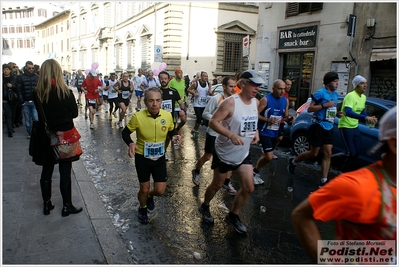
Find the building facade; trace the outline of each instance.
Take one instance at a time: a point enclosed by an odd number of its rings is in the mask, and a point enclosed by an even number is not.
[[[31,2],[3,2],[1,3],[2,11],[2,37],[3,41],[2,54],[2,63],[14,62],[20,67],[24,66],[26,61],[30,60],[36,64],[41,64],[45,58],[41,55],[36,55],[37,42],[40,37],[36,36],[35,27],[38,24],[62,12],[62,7],[48,3],[40,2],[35,2],[34,4]]]
[[[329,71],[337,71],[340,77],[338,92],[342,96],[352,90],[351,80],[356,73],[366,77],[370,85],[366,95],[371,96],[378,96],[378,89],[375,76],[389,77],[393,84],[396,79],[396,3],[350,3],[346,2],[334,3],[305,3],[301,2],[279,3],[259,3],[259,19],[257,31],[257,46],[255,68],[268,78],[269,88],[275,79],[288,77],[294,82],[290,94],[290,99],[296,101],[297,107],[304,103],[311,94],[323,86],[322,79],[325,73]],[[376,22],[374,26],[367,26],[368,19],[372,19]],[[392,88],[391,93],[396,93],[396,82]],[[385,66],[384,71],[372,65]],[[353,15],[356,23],[352,26],[351,14]],[[373,32],[378,38],[370,37]],[[350,34],[353,29],[355,34]]]

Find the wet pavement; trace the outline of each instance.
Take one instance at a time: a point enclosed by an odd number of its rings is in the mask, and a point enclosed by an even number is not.
[[[84,108],[80,108],[80,115],[74,122],[82,136],[81,142],[84,152],[81,159],[115,227],[133,260],[137,264],[306,264],[311,262],[299,243],[290,220],[290,215],[294,207],[318,187],[319,165],[299,164],[295,171],[294,192],[290,194],[286,190],[286,184],[289,177],[286,168],[290,150],[287,145],[282,145],[276,152],[279,158],[274,160],[261,170],[261,176],[266,184],[258,185],[240,215],[242,221],[247,227],[248,231],[247,235],[240,235],[223,220],[234,198],[221,189],[211,202],[211,212],[216,221],[212,226],[202,222],[197,208],[202,202],[206,186],[211,182],[212,174],[209,161],[204,166],[201,173],[201,186],[196,188],[191,180],[191,173],[196,161],[203,154],[205,135],[205,127],[200,127],[200,137],[198,141],[192,141],[190,131],[195,122],[192,110],[188,111],[188,123],[182,128],[183,143],[180,149],[168,148],[169,160],[167,164],[168,182],[164,196],[155,198],[155,210],[149,214],[151,222],[147,225],[142,225],[137,220],[137,209],[139,204],[137,198],[139,186],[133,159],[128,157],[127,148],[121,137],[121,130],[117,125],[118,119],[112,117],[110,121],[102,106],[94,121],[94,130],[89,128],[89,120],[84,118]],[[320,229],[323,239],[334,239],[333,223],[320,224]],[[254,165],[261,154],[260,147],[253,145],[250,149]],[[129,106],[127,120],[132,116],[135,103]],[[233,173],[232,183],[237,190],[240,186]]]

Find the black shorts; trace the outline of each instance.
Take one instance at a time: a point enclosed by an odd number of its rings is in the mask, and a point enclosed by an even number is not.
[[[89,103],[89,99],[86,99],[86,106],[88,107],[92,106],[90,107],[93,107],[93,109],[96,109],[97,104],[97,100],[96,99],[95,103]]]
[[[269,137],[260,135],[260,142],[262,146],[264,154],[265,153],[267,153],[273,151],[276,147],[278,137],[274,138]]]
[[[194,109],[196,117],[196,123],[200,124],[203,120],[202,114],[205,108],[206,107],[194,107]]]
[[[215,143],[216,137],[211,135],[207,132],[206,134],[205,147],[204,149],[206,153],[210,154],[214,154],[213,153],[215,149]]]
[[[78,93],[83,93],[83,91],[81,87],[81,86],[78,85],[76,86]]]
[[[248,155],[245,159],[244,159],[242,163],[238,165],[233,165],[227,164],[221,161],[217,155],[216,151],[213,152],[213,157],[212,162],[211,169],[215,169],[218,168],[220,173],[227,173],[228,171],[232,171],[237,170],[240,166],[244,164],[248,164],[252,165],[251,156],[249,152]]]
[[[108,99],[108,95],[103,95],[103,99],[107,101]]]
[[[120,103],[124,103],[126,107],[129,105],[130,101],[130,99],[128,99],[118,98],[118,105]]]
[[[167,174],[165,156],[163,156],[157,160],[155,161],[152,160],[144,157],[144,156],[139,154],[135,154],[135,163],[137,175],[140,183],[148,182],[150,180],[150,176],[152,173],[153,181],[156,182],[166,182],[167,180]]]
[[[333,129],[329,130],[326,130],[319,125],[318,123],[313,123],[309,128],[308,133],[308,138],[309,144],[313,146],[314,147],[321,147],[322,145],[333,144]]]
[[[280,123],[280,125],[278,131],[278,135],[279,137],[284,135],[284,126],[285,124],[284,123]]]

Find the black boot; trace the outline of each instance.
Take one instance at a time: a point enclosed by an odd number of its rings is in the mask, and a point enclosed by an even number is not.
[[[69,183],[61,183],[60,186],[61,194],[63,198],[63,204],[62,213],[62,217],[68,216],[70,214],[75,214],[80,212],[84,209],[80,208],[82,207],[78,208],[74,207],[71,201],[71,182],[67,182]]]
[[[42,193],[43,203],[43,214],[45,215],[49,215],[50,213],[50,211],[54,209],[54,206],[51,201],[51,187],[52,181],[44,181],[40,180],[41,189]]]

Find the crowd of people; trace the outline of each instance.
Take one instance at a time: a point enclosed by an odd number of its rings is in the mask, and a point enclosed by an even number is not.
[[[178,67],[171,76],[167,71],[161,71],[156,77],[153,72],[139,69],[135,77],[126,72],[117,77],[115,73],[104,76],[92,68],[86,76],[79,69],[72,79],[64,72],[51,72],[49,68],[60,70],[59,64],[47,60],[41,67],[36,67],[31,61],[27,61],[21,74],[14,63],[3,64],[3,108],[9,137],[13,137],[13,128],[22,125],[16,107],[21,106],[28,138],[31,134],[32,122],[39,120],[35,105],[39,101],[45,103],[46,116],[52,117],[51,111],[60,109],[62,105],[55,105],[56,101],[70,104],[71,98],[75,104],[62,127],[54,123],[54,127],[69,128],[73,125],[72,119],[77,116],[77,107],[83,105],[82,95],[85,101],[85,117],[89,119],[91,129],[95,129],[95,116],[102,105],[110,120],[118,118],[118,127],[122,129],[122,137],[128,148],[128,155],[134,159],[140,187],[138,194],[139,206],[137,216],[140,223],[146,224],[150,221],[146,211],[155,209],[154,196],[164,195],[167,179],[166,163],[168,159],[167,148],[171,142],[176,146],[180,146],[182,142],[180,131],[187,121],[187,107],[192,104],[195,112],[195,124],[191,132],[193,141],[200,139],[198,130],[201,125],[207,126],[204,153],[192,168],[192,182],[199,187],[202,166],[212,158],[213,179],[206,189],[203,200],[198,209],[205,223],[214,223],[210,210],[210,202],[221,187],[235,198],[224,221],[233,226],[238,233],[245,234],[247,230],[239,215],[257,185],[264,183],[259,171],[274,158],[274,152],[281,138],[284,121],[292,122],[296,119],[287,112],[293,104],[287,96],[293,82],[288,78],[275,80],[272,85],[272,92],[258,100],[256,96],[261,85],[265,83],[259,72],[252,70],[241,71],[235,76],[217,77],[211,85],[206,71],[198,72],[192,81]],[[396,196],[396,119],[396,106],[380,120],[380,142],[373,151],[381,150],[385,153],[382,160],[365,168],[353,171],[351,162],[358,156],[361,142],[358,126],[359,120],[377,124],[377,118],[368,115],[365,110],[365,91],[367,87],[367,80],[358,74],[352,81],[354,90],[346,95],[341,110],[337,110],[338,96],[337,91],[339,77],[336,72],[327,72],[323,78],[324,86],[314,93],[308,111],[314,113],[309,132],[310,150],[288,160],[287,171],[293,176],[298,163],[316,156],[323,149],[323,157],[321,166],[320,189],[314,192],[293,211],[292,218],[299,237],[311,257],[315,259],[315,244],[321,235],[316,231],[316,220],[328,221],[334,219],[361,225],[361,229],[368,229],[367,224],[373,224],[370,229],[378,230],[378,234],[369,235],[360,231],[357,235],[348,234],[345,222],[340,225],[338,238],[393,239],[396,235]],[[332,129],[335,116],[340,118],[339,127],[349,153],[343,174],[328,181],[334,135]],[[65,197],[62,216],[80,212],[82,208],[75,208],[70,201],[70,164],[60,164],[61,182],[61,193]],[[43,166],[41,184],[44,203],[44,214],[49,214],[54,207],[48,190],[54,166],[53,162],[40,162]],[[250,147],[252,143],[261,145],[263,153],[254,166],[251,160]],[[127,121],[126,112],[134,95],[136,99],[136,111]],[[224,92],[213,96],[212,87],[216,83],[221,83]],[[236,174],[240,187],[237,191],[231,183],[232,172]],[[79,96],[77,100],[69,94],[68,85],[75,87]],[[136,132],[136,141],[131,138],[132,132]],[[374,204],[367,209],[361,209],[369,203]],[[154,182],[152,189],[150,181],[151,175]],[[359,189],[367,184],[368,190]],[[375,221],[381,217],[380,210],[384,212],[380,221]],[[38,92],[39,100],[34,97]]]

